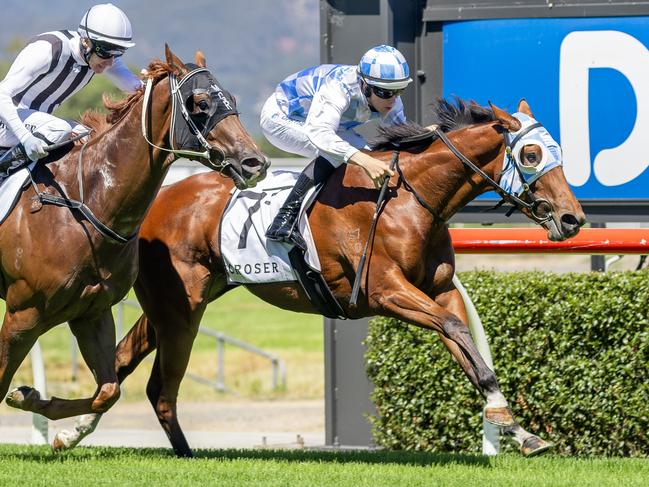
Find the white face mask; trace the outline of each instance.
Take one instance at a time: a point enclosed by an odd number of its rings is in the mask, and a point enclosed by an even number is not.
[[[511,148],[511,155],[506,151],[503,163],[503,168],[500,183],[506,190],[518,195],[522,189],[523,182],[521,177],[528,186],[554,167],[563,166],[561,148],[544,127],[539,125],[526,132],[529,127],[538,123],[536,120],[522,113],[515,113],[513,116],[523,124],[519,131],[506,134],[506,139]],[[542,155],[541,160],[537,165],[532,165],[521,160],[522,149],[527,145],[539,145]],[[525,134],[518,139],[518,134]]]

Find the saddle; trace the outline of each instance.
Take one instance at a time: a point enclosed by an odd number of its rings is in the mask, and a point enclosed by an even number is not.
[[[307,244],[308,250],[306,254],[300,249],[287,244],[268,240],[265,236],[266,231],[297,178],[299,174],[287,171],[272,171],[266,179],[262,181],[254,188],[234,191],[221,220],[219,241],[229,284],[262,284],[274,282],[299,282],[316,309],[325,316],[335,318],[345,318],[344,312],[333,296],[322,276],[315,246],[308,224],[306,213],[315,199],[320,188],[313,188],[305,199],[295,231],[299,231]]]
[[[26,167],[32,163],[23,150],[22,145],[18,144],[12,148],[0,147],[0,186],[5,182],[8,177]],[[66,155],[74,147],[74,143],[66,143],[55,148],[49,152],[47,156],[38,161],[39,164],[46,164],[57,161]]]

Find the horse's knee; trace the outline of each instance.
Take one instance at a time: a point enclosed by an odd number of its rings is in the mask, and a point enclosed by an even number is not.
[[[457,342],[468,337],[471,341],[471,337],[467,325],[460,320],[456,317],[450,316],[442,322],[442,331],[445,336]]]
[[[103,413],[112,407],[119,398],[121,393],[120,388],[118,382],[102,384],[92,403],[91,408],[93,413]]]
[[[455,317],[451,317],[442,323],[442,331],[444,335],[458,344],[464,353],[474,365],[476,372],[476,379],[482,391],[489,392],[498,390],[498,383],[496,375],[486,364],[475,346],[474,342],[467,325]]]

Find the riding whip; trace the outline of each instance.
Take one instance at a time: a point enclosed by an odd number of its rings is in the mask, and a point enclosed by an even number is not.
[[[350,306],[355,307],[360,288],[361,278],[365,264],[369,244],[372,239],[373,235],[378,219],[379,214],[385,195],[389,183],[390,177],[386,176],[383,182],[377,201],[375,212],[374,212],[367,239],[360,259],[353,286],[350,302]],[[399,155],[399,151],[394,150],[390,165],[390,170],[393,170],[397,162]]]
[[[6,164],[25,157],[25,155],[21,145],[18,144],[6,153],[0,159],[0,164]],[[90,130],[83,133],[78,134],[67,139],[63,141],[53,144],[47,146],[44,150],[48,153],[80,139],[89,135],[91,131]]]

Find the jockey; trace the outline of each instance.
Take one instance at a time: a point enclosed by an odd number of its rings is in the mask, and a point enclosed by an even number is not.
[[[111,4],[97,4],[86,11],[81,20],[77,32],[66,30],[48,32],[34,37],[15,59],[6,76],[0,83],[0,148],[8,149],[20,143],[28,159],[35,161],[45,156],[47,146],[67,139],[73,133],[81,133],[86,130],[82,125],[55,117],[51,114],[61,103],[86,85],[95,73],[103,73],[121,90],[132,93],[142,86],[141,80],[131,72],[120,58],[128,48],[134,46],[130,21],[123,11]]]
[[[371,49],[364,54],[357,66],[345,65],[322,65],[306,69],[288,77],[278,85],[275,91],[266,101],[261,113],[261,127],[266,138],[274,145],[282,150],[314,159],[303,171],[279,212],[266,233],[267,239],[292,243],[304,249],[305,245],[298,233],[292,233],[303,200],[308,190],[317,184],[324,182],[334,169],[344,163],[359,165],[379,188],[385,176],[393,176],[388,163],[377,159],[359,150],[367,147],[367,143],[353,128],[379,117],[384,124],[401,124],[406,122],[400,93],[413,81],[409,76],[409,67],[403,55],[395,48],[384,44]]]

